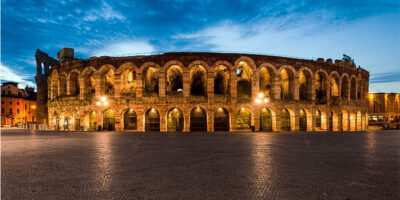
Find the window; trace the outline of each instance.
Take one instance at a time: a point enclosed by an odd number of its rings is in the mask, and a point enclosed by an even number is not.
[[[17,114],[21,113],[20,112],[18,108],[17,109]]]
[[[4,108],[1,108],[1,113],[4,114]]]
[[[17,105],[20,105],[19,102],[20,101],[17,101]]]
[[[12,105],[12,100],[10,100],[9,104]]]
[[[4,104],[4,101],[2,101],[2,104]]]
[[[9,112],[9,114],[12,114],[12,109],[10,107]]]

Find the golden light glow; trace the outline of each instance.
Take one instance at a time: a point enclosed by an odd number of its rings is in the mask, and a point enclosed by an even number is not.
[[[105,102],[107,99],[105,96],[102,96],[101,99],[101,101]]]
[[[102,104],[98,101],[97,103],[96,101],[96,105],[99,106]]]
[[[264,96],[264,94],[263,93],[259,93],[258,96],[258,98],[263,98]]]
[[[262,100],[257,98],[256,100],[255,98],[255,102],[259,104],[260,103],[262,103]]]
[[[34,105],[32,105],[32,109],[35,109],[37,107]]]
[[[267,99],[266,97],[264,100],[264,103],[268,103],[269,101],[268,97]]]
[[[104,102],[104,106],[108,106],[110,104],[107,102],[108,101]]]
[[[370,99],[373,99],[374,95],[372,94],[369,95]]]

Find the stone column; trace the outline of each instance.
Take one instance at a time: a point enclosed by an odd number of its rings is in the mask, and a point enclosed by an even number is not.
[[[294,125],[294,130],[292,130],[292,128],[291,127],[291,131],[298,131],[300,130],[300,123],[299,125],[300,117],[300,113],[298,108],[295,108],[293,111],[295,116],[293,118],[291,115],[291,121],[292,119],[296,120],[294,122],[295,127]],[[293,124],[293,122],[290,123]]]
[[[273,127],[274,131],[282,132],[281,131],[281,112],[282,112],[281,108],[278,108],[276,111],[276,120],[275,127]]]
[[[101,126],[102,130],[104,128],[103,125],[103,114],[102,110],[98,109],[96,111],[96,120],[97,118],[95,130],[97,130],[97,127],[100,126]]]
[[[190,97],[190,75],[188,71],[184,71],[183,74],[183,96],[186,97]]]
[[[235,109],[233,109],[230,114],[231,118],[230,116],[230,132],[232,132],[236,131],[236,116],[237,114]]]
[[[68,79],[67,80],[67,88],[66,95],[71,95],[72,89],[71,80],[69,80],[72,78],[70,78]]]
[[[256,71],[254,77],[255,75],[254,84],[253,83],[254,90],[253,88],[254,93],[252,95],[254,100],[255,97],[256,98],[257,98],[259,91],[260,93],[260,88],[259,73],[260,72]]]
[[[95,86],[95,95],[96,99],[100,99],[101,95],[104,93],[102,85],[103,81],[101,80],[101,76],[97,75],[94,76],[96,85]]]
[[[291,94],[295,95],[293,97],[294,100],[299,100],[299,77],[297,74],[294,78],[294,86],[293,90],[292,88],[289,89],[291,89],[293,93]]]
[[[166,97],[166,74],[165,69],[161,69],[159,72],[160,76],[159,77],[159,97],[163,99]]]
[[[119,112],[115,112],[119,114],[115,115],[115,130],[118,131],[123,131],[123,123],[121,115],[120,116]]]
[[[121,78],[121,74],[115,74],[114,81],[114,97],[115,99],[119,99],[120,97],[121,85],[122,83]]]
[[[206,82],[208,102],[209,104],[213,104],[214,102],[214,72],[210,71],[212,72],[208,71],[210,72],[207,72],[207,84]]]
[[[184,109],[183,114],[184,112],[184,128],[183,132],[190,132],[190,110],[188,109]]]
[[[273,98],[279,100],[281,95],[280,78],[279,76],[275,76],[273,77],[272,86],[272,92]]]
[[[162,107],[159,111],[160,117],[160,132],[167,132],[166,114],[167,111],[166,108]]]
[[[208,109],[207,122],[207,132],[214,132],[214,119],[215,111],[212,109]]]
[[[79,78],[79,83],[80,91],[79,98],[80,100],[84,100],[85,96],[86,89],[84,83],[84,78],[82,77],[83,78]]]
[[[312,131],[315,131],[316,125],[316,110],[314,107],[311,109],[312,123]]]
[[[136,92],[136,98],[140,99],[141,98],[143,97],[143,81],[142,72],[138,72],[137,75]]]
[[[137,112],[137,131],[142,132],[146,131],[145,130],[144,123],[145,112],[144,114],[144,109],[138,109]]]
[[[235,104],[237,100],[237,77],[235,69],[231,69],[230,74],[230,94],[231,104]]]

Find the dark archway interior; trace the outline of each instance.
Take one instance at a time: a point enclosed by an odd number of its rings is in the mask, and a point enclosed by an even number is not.
[[[288,131],[292,130],[290,128],[290,114],[288,110],[287,109],[283,109],[283,110],[281,114],[281,130],[284,131]]]
[[[272,131],[272,114],[270,110],[266,108],[264,108],[261,110],[260,121],[260,129],[263,131]]]
[[[300,116],[299,121],[300,131],[307,131],[307,119],[306,112],[303,108],[303,110],[300,110]]]
[[[126,111],[124,115],[124,129],[127,130],[136,130],[137,128],[137,117],[136,112],[132,109],[130,109]]]
[[[202,71],[198,70],[195,70],[192,75],[191,90],[191,94],[195,96],[206,96],[205,79],[205,75]]]
[[[190,120],[190,131],[207,131],[207,116],[205,110],[199,107],[197,107],[191,111]]]
[[[249,80],[243,79],[239,81],[238,80],[237,87],[237,93],[238,97],[245,98],[251,98],[252,94],[251,82]]]
[[[229,131],[230,126],[229,123],[229,114],[227,110],[223,108],[218,108],[217,110],[216,108],[214,119],[214,131]]]
[[[183,89],[183,70],[178,66],[174,66],[176,65],[172,66],[167,70],[167,93],[170,94],[182,93]]]
[[[160,117],[158,112],[155,108],[151,108],[146,112],[145,119],[145,130],[148,131],[160,131]]]
[[[184,127],[184,119],[182,111],[177,108],[173,108],[168,112],[167,119],[167,128],[168,132],[182,132]]]

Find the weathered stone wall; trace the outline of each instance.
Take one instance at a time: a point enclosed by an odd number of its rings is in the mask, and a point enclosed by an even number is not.
[[[201,108],[206,112],[206,129],[210,132],[214,131],[215,114],[217,110],[223,108],[228,112],[229,131],[252,130],[260,131],[260,124],[271,127],[272,131],[280,131],[282,126],[288,125],[292,131],[303,130],[365,130],[367,126],[368,102],[367,100],[369,73],[361,68],[356,68],[354,63],[337,60],[333,64],[331,58],[326,61],[319,59],[317,61],[257,55],[209,53],[167,53],[162,55],[123,57],[106,57],[67,60],[53,67],[49,71],[49,99],[48,103],[49,127],[56,129],[89,129],[89,113],[96,112],[96,125],[106,129],[112,122],[118,132],[124,130],[124,114],[128,110],[137,114],[137,131],[144,131],[147,126],[159,126],[160,131],[167,131],[169,127],[179,127],[170,123],[182,123],[168,116],[178,115],[169,113],[179,109],[183,116],[183,131],[187,132],[199,125],[196,119],[191,122],[192,109]],[[149,109],[156,110],[159,114],[159,124],[154,123],[154,119],[146,119],[146,113]],[[256,103],[255,100],[260,92],[270,101]],[[261,117],[262,108],[268,108],[271,113],[270,117]],[[79,84],[79,94],[70,94],[76,84]],[[287,118],[281,117],[283,110],[289,111]],[[107,98],[107,107],[101,101],[102,97]],[[315,121],[321,121],[321,127],[316,128]],[[321,113],[320,117],[316,117],[317,110]],[[218,118],[215,123],[221,123],[222,119]],[[136,78],[128,81],[128,77]],[[110,117],[110,109],[114,117]],[[79,81],[74,78],[76,73]]]

